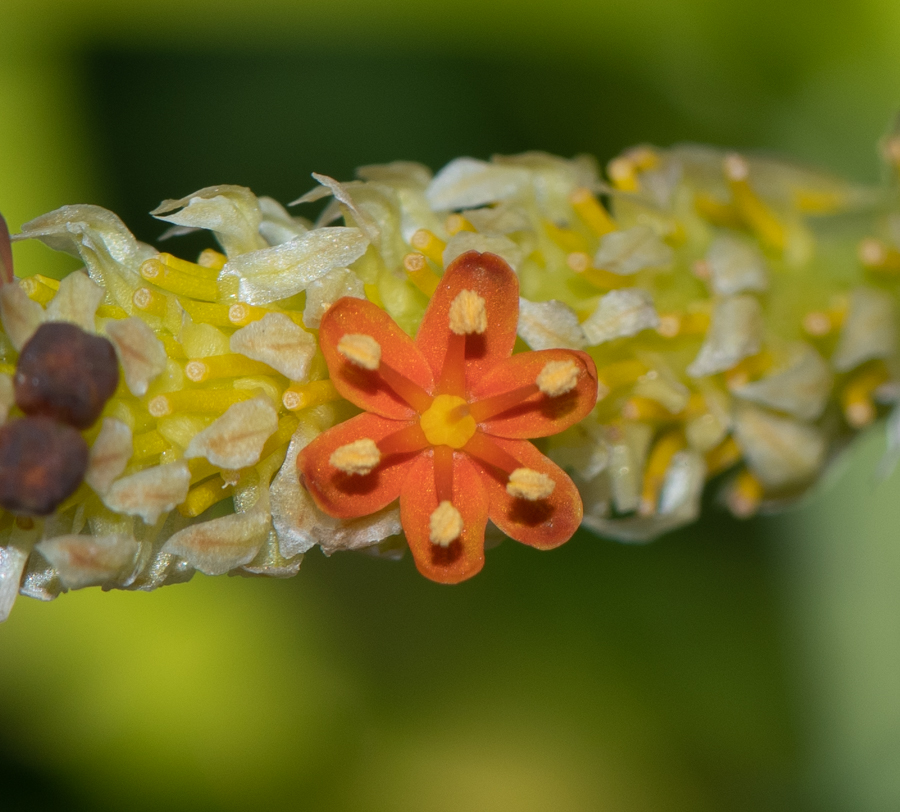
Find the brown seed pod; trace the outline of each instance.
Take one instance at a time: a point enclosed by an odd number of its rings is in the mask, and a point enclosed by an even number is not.
[[[88,446],[77,430],[47,417],[37,416],[13,420],[0,427],[0,507],[10,511],[38,515],[48,515],[78,488],[84,477],[88,463]]]
[[[61,322],[49,322],[41,325],[22,349],[18,362],[14,381],[16,403],[25,414],[50,416],[81,430],[91,426],[99,417],[106,402],[116,389],[119,373],[114,347],[108,339],[90,334],[72,324]]]

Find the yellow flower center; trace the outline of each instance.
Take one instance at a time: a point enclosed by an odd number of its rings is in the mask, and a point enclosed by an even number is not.
[[[434,400],[430,408],[421,415],[420,425],[430,445],[445,445],[457,449],[463,447],[475,433],[477,424],[469,412],[468,403],[461,397],[449,395],[439,395]]]

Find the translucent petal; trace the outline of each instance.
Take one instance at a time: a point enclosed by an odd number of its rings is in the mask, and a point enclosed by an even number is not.
[[[637,225],[624,230],[612,232],[604,236],[594,258],[594,266],[622,275],[631,275],[646,268],[655,268],[668,266],[673,260],[673,250],[664,243],[653,229],[645,225]]]
[[[574,311],[565,303],[555,300],[544,302],[533,302],[520,297],[520,304],[518,328],[518,335],[534,350],[561,348],[580,349],[586,345],[587,341],[583,330]]]
[[[36,548],[56,570],[64,587],[68,589],[79,589],[91,586],[110,586],[129,580],[133,577],[141,547],[132,537],[117,535],[94,536],[90,535],[65,535],[42,540]]]
[[[439,171],[429,185],[426,194],[430,207],[437,212],[476,207],[506,199],[515,195],[528,184],[530,175],[528,171],[518,167],[497,165],[466,157],[454,160]]]
[[[786,360],[779,370],[760,379],[733,388],[732,393],[741,398],[794,416],[803,420],[815,420],[822,414],[832,390],[833,376],[827,364],[813,347],[803,342],[795,342],[788,347]]]
[[[250,358],[267,364],[293,381],[305,382],[308,378],[310,363],[317,349],[314,337],[282,313],[267,313],[263,318],[253,322],[236,331],[230,338],[230,348],[232,352],[242,354]]]
[[[20,584],[29,555],[27,550],[14,545],[0,546],[0,623],[8,618],[19,592]]]
[[[106,333],[114,346],[123,369],[125,380],[130,392],[136,396],[140,397],[146,394],[150,383],[166,370],[167,358],[164,346],[145,322],[136,317],[119,320],[111,320],[106,323]]]
[[[258,231],[263,217],[256,196],[246,187],[231,185],[220,185],[203,188],[178,200],[166,200],[150,213],[161,220],[181,226],[206,229],[213,232],[229,258],[263,248],[265,242]],[[170,215],[176,208],[180,210]]]
[[[867,360],[890,357],[896,350],[897,330],[895,304],[888,293],[865,287],[859,287],[851,291],[846,319],[841,330],[839,341],[831,360],[832,367],[839,372],[847,372]]]
[[[762,311],[758,300],[749,294],[723,298],[716,304],[708,332],[697,356],[687,369],[688,375],[695,378],[704,377],[728,370],[744,358],[756,354],[761,349],[763,333]]]
[[[278,429],[278,415],[268,398],[252,398],[232,405],[208,427],[195,436],[190,442],[184,454],[186,459],[204,457],[217,467],[234,470],[256,464],[259,460],[265,441]]]
[[[466,210],[461,213],[480,233],[487,234],[503,235],[518,231],[528,230],[531,226],[528,216],[520,209],[508,204],[500,204],[493,207]]]
[[[258,231],[270,247],[292,241],[309,230],[309,223],[304,218],[292,216],[282,205],[272,198],[268,197],[259,197],[258,202],[262,216]]]
[[[46,320],[70,322],[88,332],[96,332],[95,317],[97,309],[106,292],[85,273],[79,271],[70,274],[61,280],[59,289],[46,308]]]
[[[826,449],[824,434],[818,428],[789,418],[777,416],[761,408],[745,405],[736,410],[734,432],[751,470],[766,487],[777,490],[805,483],[817,474],[823,465]]]
[[[516,271],[524,258],[523,252],[519,246],[508,238],[501,235],[491,235],[479,234],[467,231],[462,231],[449,239],[443,252],[443,261],[445,268],[459,256],[469,251],[488,252],[501,257]]]
[[[659,325],[659,317],[654,307],[651,293],[639,288],[624,288],[611,291],[601,298],[595,310],[581,326],[589,345],[597,345],[618,338],[631,336],[647,329],[653,329]]]
[[[705,256],[709,270],[711,288],[717,295],[728,296],[747,291],[765,291],[768,287],[768,269],[766,261],[760,250],[748,240],[728,235],[716,237]]]
[[[306,290],[306,303],[303,315],[303,321],[306,327],[314,329],[319,327],[322,316],[331,305],[340,298],[347,296],[360,299],[365,298],[364,285],[361,279],[351,270],[344,268],[338,268],[329,272],[309,285]]]
[[[648,424],[627,422],[622,424],[608,427],[607,442],[609,449],[609,459],[608,470],[613,501],[617,510],[623,514],[637,509],[640,499],[644,466],[654,431]]]
[[[238,299],[251,304],[265,304],[289,297],[305,289],[312,282],[334,269],[346,267],[364,254],[369,241],[358,228],[334,227],[313,230],[290,242],[271,248],[251,252],[228,261],[219,278],[235,277],[238,282]]]
[[[105,493],[116,479],[123,473],[133,453],[133,438],[131,429],[123,422],[114,418],[104,417],[102,423],[101,430],[90,449],[88,467],[85,477],[87,484],[99,494]]]

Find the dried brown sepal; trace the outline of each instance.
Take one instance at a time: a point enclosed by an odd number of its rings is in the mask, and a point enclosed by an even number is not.
[[[84,477],[88,463],[88,446],[77,430],[47,417],[35,416],[14,420],[0,427],[0,507],[13,512],[37,515],[48,515],[77,489]]]
[[[117,357],[111,342],[102,337],[89,334],[72,324],[57,322],[49,322],[41,325],[22,349],[16,369],[15,382],[16,403],[26,414],[52,417],[80,429],[88,428],[97,420],[105,404],[117,387],[119,375]]]

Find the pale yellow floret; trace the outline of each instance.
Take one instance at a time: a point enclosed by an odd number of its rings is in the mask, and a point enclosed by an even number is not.
[[[447,547],[462,534],[464,527],[463,519],[460,512],[447,500],[441,502],[431,515],[429,520],[430,530],[430,540],[433,544],[443,547]]]
[[[514,497],[534,501],[545,499],[550,496],[555,488],[555,482],[546,474],[527,468],[518,468],[511,473],[506,488],[507,492]]]
[[[379,463],[381,458],[380,452],[375,442],[369,438],[362,438],[338,448],[330,455],[330,464],[335,468],[347,474],[364,475],[371,473]]]
[[[546,364],[537,377],[536,383],[541,392],[550,397],[556,397],[570,392],[577,386],[580,370],[577,364],[571,360],[553,361]]]
[[[449,313],[449,325],[452,332],[458,335],[475,334],[483,334],[487,328],[487,318],[485,300],[477,292],[470,290],[463,290],[455,297],[450,306]]]
[[[346,334],[339,340],[337,348],[339,353],[350,362],[362,368],[373,371],[378,369],[381,361],[381,347],[373,337],[365,334]]]

